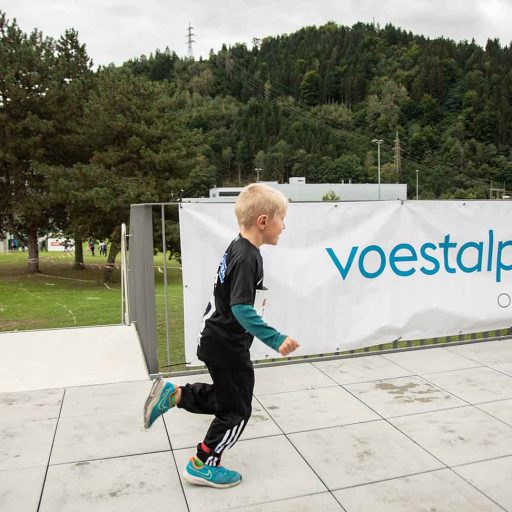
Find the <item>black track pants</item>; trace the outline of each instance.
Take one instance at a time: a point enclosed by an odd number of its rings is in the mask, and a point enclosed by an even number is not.
[[[193,413],[215,415],[203,442],[197,446],[197,456],[207,465],[218,465],[223,452],[233,446],[237,441],[245,428],[250,417],[252,409],[251,404],[254,385],[254,369],[242,369],[234,370],[208,366],[209,372],[212,378],[213,384],[196,383],[184,385],[181,389],[182,393],[179,407]]]

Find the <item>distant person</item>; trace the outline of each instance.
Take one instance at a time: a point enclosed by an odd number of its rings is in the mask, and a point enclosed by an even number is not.
[[[91,253],[91,256],[95,256],[95,242],[93,238],[90,238],[88,242],[88,246]]]
[[[199,359],[205,362],[214,384],[196,383],[179,387],[160,378],[154,382],[144,408],[145,427],[149,428],[160,415],[175,406],[193,413],[216,415],[203,441],[198,444],[196,455],[191,458],[183,473],[184,479],[193,484],[222,488],[238,485],[241,481],[241,475],[220,465],[223,453],[235,444],[244,430],[250,417],[254,382],[254,371],[250,356],[250,348],[254,335],[285,357],[299,346],[296,340],[275,330],[264,322],[254,308],[257,290],[263,290],[263,262],[259,247],[264,244],[276,245],[283,229],[288,202],[282,193],[268,186],[259,183],[244,187],[236,202],[235,211],[241,232],[231,243],[224,254],[219,266],[212,300],[206,308],[197,353]]]

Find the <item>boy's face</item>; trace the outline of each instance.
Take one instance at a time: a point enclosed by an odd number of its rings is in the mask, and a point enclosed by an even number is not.
[[[284,220],[286,215],[286,210],[282,210],[277,212],[273,217],[268,219],[266,223],[265,227],[263,231],[263,244],[277,245],[280,236],[285,226]]]

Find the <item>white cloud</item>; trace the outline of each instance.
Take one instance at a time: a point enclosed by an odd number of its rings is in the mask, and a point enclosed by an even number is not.
[[[231,45],[237,42],[251,43],[252,38],[293,32],[303,26],[323,24],[330,20],[350,26],[358,21],[369,22],[375,21],[383,25],[389,22],[404,29],[431,37],[445,36],[457,40],[474,38],[478,43],[484,45],[488,37],[498,37],[503,44],[509,44],[512,38],[512,3],[508,0],[357,0],[291,0],[271,1],[223,0],[215,2],[192,0],[181,2],[174,0],[147,0],[143,2],[132,0],[2,0],[1,8],[11,20],[15,17],[23,30],[30,31],[37,26],[46,35],[57,37],[67,28],[73,27],[79,31],[81,41],[86,43],[89,54],[97,64],[120,63],[128,59],[153,52],[157,48],[163,49],[168,46],[180,55],[186,55],[186,34],[189,21],[195,27],[194,55],[207,57],[210,47],[217,51],[223,43]]]

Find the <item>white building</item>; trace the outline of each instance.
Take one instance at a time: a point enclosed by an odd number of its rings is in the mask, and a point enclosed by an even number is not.
[[[290,178],[290,182],[286,184],[281,184],[277,182],[262,182],[280,191],[292,202],[309,201],[322,201],[322,198],[329,192],[333,192],[343,201],[366,200],[407,200],[407,184],[387,184],[359,183],[307,184],[305,178]],[[215,201],[234,202],[243,187],[217,187],[210,189],[209,199]]]

